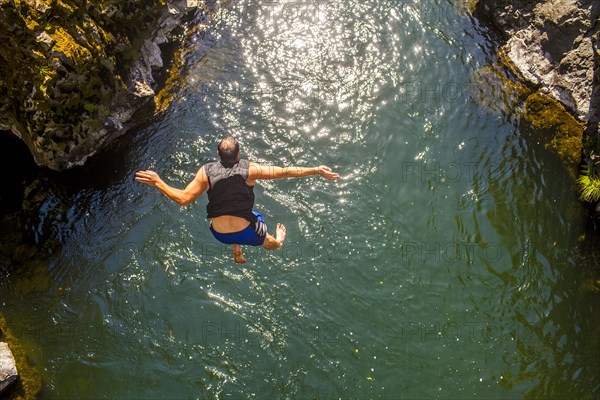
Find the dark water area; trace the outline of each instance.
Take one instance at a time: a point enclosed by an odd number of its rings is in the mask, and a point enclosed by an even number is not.
[[[165,113],[120,139],[113,148],[96,156],[84,167],[60,176],[44,171],[35,171],[24,196],[29,215],[6,208],[2,232],[17,231],[17,222],[27,234],[3,236],[3,245],[21,265],[2,275],[0,286],[2,312],[40,370],[44,379],[43,398],[534,398],[597,398],[600,390],[600,276],[597,264],[597,236],[590,232],[572,180],[556,156],[536,140],[536,134],[490,90],[473,84],[478,71],[495,61],[489,42],[460,4],[431,1],[415,4],[377,0],[306,4],[230,2],[188,32],[183,54],[186,61],[173,103]],[[151,168],[176,187],[184,187],[201,165],[214,160],[217,142],[227,133],[240,140],[242,156],[263,164],[312,166],[327,163],[343,176],[337,183],[314,178],[263,182],[256,187],[256,209],[264,215],[271,232],[278,221],[287,225],[288,239],[281,253],[247,248],[248,265],[234,265],[229,249],[212,239],[205,216],[206,196],[182,209],[156,190],[133,182],[135,170]]]
[[[24,198],[23,187],[34,178],[38,169],[32,157],[24,143],[7,131],[0,131],[0,170],[4,172],[0,176],[0,185],[3,189],[0,193],[0,216],[18,211]]]

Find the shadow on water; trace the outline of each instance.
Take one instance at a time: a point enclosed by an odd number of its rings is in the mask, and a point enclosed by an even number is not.
[[[35,257],[35,244],[28,235],[28,212],[23,209],[28,187],[35,181],[41,172],[35,163],[25,144],[8,132],[4,131],[0,133],[0,184],[2,188],[0,195],[0,285],[9,272],[19,265]]]
[[[71,194],[75,194],[87,191],[101,190],[105,190],[126,179],[133,179],[131,172],[135,150],[136,145],[135,140],[136,134],[145,129],[153,122],[148,121],[130,130],[125,134],[114,141],[109,148],[103,149],[93,156],[82,166],[73,168],[69,170],[59,173],[49,173],[53,180],[62,186]]]
[[[63,246],[72,233],[72,225],[82,216],[77,214],[87,209],[90,198],[95,193],[111,188],[116,184],[129,179],[133,180],[131,160],[135,134],[147,126],[143,124],[117,139],[110,148],[101,151],[89,159],[86,165],[62,172],[58,172],[38,167],[24,144],[18,139],[8,132],[0,132],[0,166],[2,171],[11,171],[1,175],[0,182],[3,188],[0,197],[0,286],[4,286],[8,277],[12,274],[31,269],[43,274],[48,268],[48,263],[52,256],[60,253]]]
[[[34,161],[25,144],[9,132],[4,131],[0,131],[0,172],[0,184],[2,187],[0,194],[0,216],[18,211],[24,198],[23,185],[31,182],[39,170]]]

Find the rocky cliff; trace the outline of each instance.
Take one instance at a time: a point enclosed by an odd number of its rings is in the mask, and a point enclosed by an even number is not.
[[[163,55],[177,39],[186,8],[186,1],[142,0],[0,0],[0,129],[9,130],[26,144],[38,165],[56,170],[62,170],[84,163],[88,158],[127,130],[135,114],[146,111],[157,89],[164,62]]]
[[[521,0],[478,0],[474,14],[478,20],[491,27],[500,35],[498,57],[503,66],[528,87],[526,106],[527,112],[532,111],[527,118],[548,128],[552,118],[560,125],[553,129],[558,132],[562,130],[563,136],[553,138],[549,146],[554,148],[567,163],[578,163],[582,145],[587,145],[587,152],[599,145],[600,97],[600,3],[596,0],[547,0],[536,2]],[[575,121],[568,121],[570,116],[557,116],[556,105],[550,106],[554,99],[582,124],[580,130]],[[568,127],[574,127],[567,134]]]

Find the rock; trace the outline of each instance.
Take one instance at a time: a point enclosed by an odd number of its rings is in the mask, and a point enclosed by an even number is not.
[[[584,124],[576,118],[559,102],[548,94],[542,87],[536,90],[517,81],[511,80],[509,74],[506,70],[506,61],[482,68],[474,74],[470,90],[474,99],[483,107],[492,112],[499,111],[506,114],[517,114],[533,128],[536,133],[536,141],[559,156],[571,177],[576,178],[581,158],[581,150],[583,142]]]
[[[137,97],[143,98],[144,97],[149,97],[154,96],[155,92],[154,91],[149,85],[144,82],[136,81],[132,86],[132,93]]]
[[[519,2],[502,0],[498,1],[481,0],[478,4],[479,16],[483,11],[487,16],[486,20],[494,20],[493,25],[501,30],[508,40],[501,50],[523,80],[536,88],[542,86],[548,89],[548,94],[562,103],[580,119],[586,123],[590,118],[590,95],[593,91],[594,79],[594,51],[591,38],[598,33],[598,26],[595,22],[600,15],[600,7],[593,5],[591,0],[578,1],[548,0],[539,3],[519,6]]]
[[[91,156],[135,125],[134,116],[137,112],[146,112],[158,88],[154,74],[159,74],[169,60],[164,60],[159,44],[176,43],[179,39],[178,32],[186,15],[186,0],[167,1],[159,0],[92,0],[82,3],[75,0],[62,0],[55,2],[26,1],[20,2],[0,1],[0,86],[1,99],[0,108],[0,129],[9,130],[26,144],[38,165],[56,170],[63,170],[82,164]]]
[[[580,161],[582,142],[582,137],[584,128],[583,124],[567,112],[562,105],[551,97],[540,92],[536,92],[528,96],[525,102],[525,110],[524,117],[535,127],[551,132],[551,136],[545,146],[559,155],[565,165],[576,168]],[[576,171],[571,169],[574,176]]]
[[[36,36],[36,40],[39,44],[44,45],[44,50],[48,51],[51,49],[53,40],[45,31],[40,33]]]
[[[479,0],[473,15],[481,21],[496,29],[505,42],[501,42],[498,52],[500,61],[534,91],[538,91],[561,103],[574,117],[585,124],[586,135],[591,138],[593,142],[600,143],[598,125],[600,118],[600,76],[598,48],[600,21],[600,2],[592,0],[546,0],[539,2],[531,2],[523,0]],[[578,140],[569,140],[570,146],[568,158],[574,161],[572,144]],[[565,124],[573,125],[571,120]]]
[[[10,389],[10,393],[8,398],[21,399],[25,400],[30,399],[37,399],[41,389],[42,383],[41,375],[39,369],[29,361],[26,353],[19,341],[8,327],[6,321],[0,312],[0,331],[2,334],[2,339],[5,343],[0,343],[0,354],[4,354],[4,346],[7,342],[12,356],[6,357],[7,365],[11,363],[18,366],[18,379],[14,383]],[[1,400],[5,398],[5,392],[0,395]],[[0,380],[2,380],[2,374],[0,374]],[[0,364],[4,364],[1,360]]]
[[[146,39],[142,48],[142,55],[145,62],[148,67],[154,69],[158,69],[163,67],[163,62],[160,48],[157,43]],[[160,42],[164,42],[163,35],[160,36]]]
[[[18,379],[18,373],[16,367],[15,360],[7,344],[8,343],[0,342],[0,393],[4,392],[12,383]]]

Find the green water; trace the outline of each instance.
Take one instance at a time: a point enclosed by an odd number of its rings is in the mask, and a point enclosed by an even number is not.
[[[495,93],[472,85],[474,73],[495,60],[474,20],[452,3],[431,1],[418,3],[373,0],[364,2],[335,1],[314,3],[232,2],[207,19],[199,11],[185,45],[186,65],[172,106],[72,180],[48,192],[32,227],[39,241],[55,240],[46,259],[3,278],[0,300],[4,314],[44,377],[43,398],[184,398],[595,398],[600,390],[598,293],[594,285],[598,268],[584,256],[594,249],[579,237],[584,233],[583,212],[569,177],[554,155],[545,150],[517,116],[505,112]],[[256,207],[265,217],[272,232],[276,221],[287,225],[288,240],[280,253],[246,248],[247,265],[234,265],[229,248],[218,245],[208,230],[205,214],[206,197],[183,209],[154,189],[133,182],[134,171],[151,167],[173,185],[184,187],[201,164],[214,160],[218,140],[228,132],[239,139],[244,156],[260,163],[283,165],[330,165],[343,176],[337,183],[314,178],[265,182],[256,187]]]

